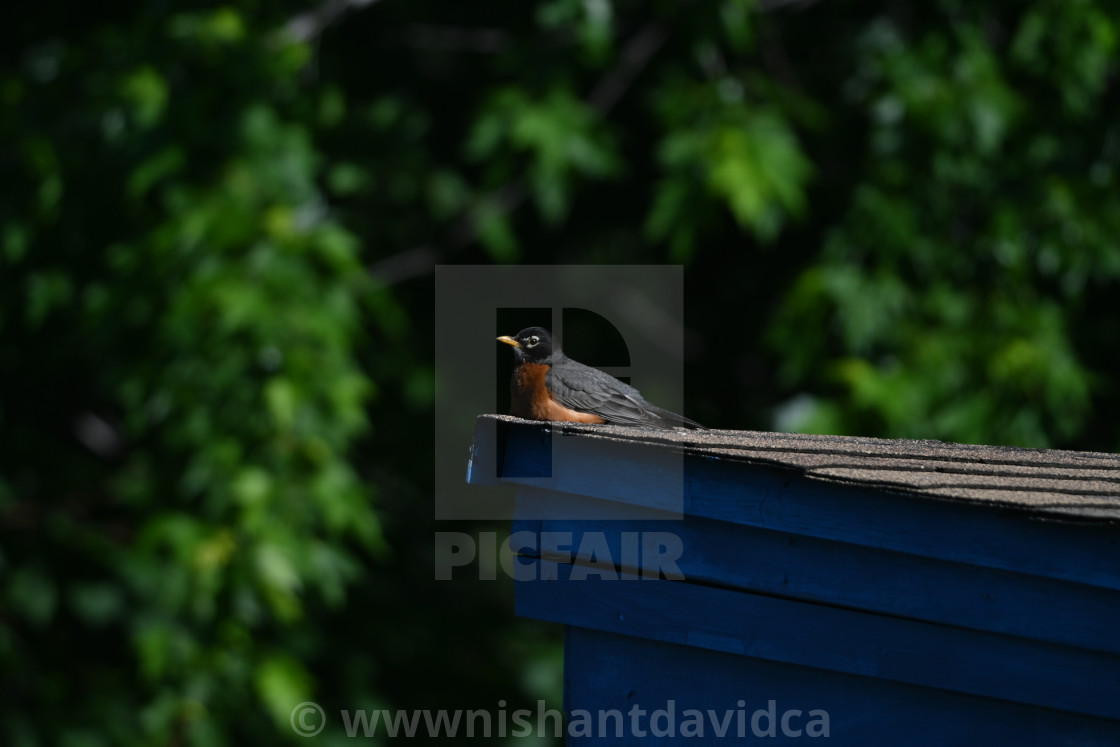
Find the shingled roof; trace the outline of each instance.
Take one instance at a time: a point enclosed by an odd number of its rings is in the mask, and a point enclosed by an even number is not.
[[[566,435],[680,450],[689,455],[771,466],[791,471],[811,479],[925,498],[999,507],[1054,519],[1120,522],[1120,454],[959,444],[930,440],[912,440],[728,430],[674,431],[619,426],[557,423]],[[509,416],[485,416],[512,423],[532,423]]]

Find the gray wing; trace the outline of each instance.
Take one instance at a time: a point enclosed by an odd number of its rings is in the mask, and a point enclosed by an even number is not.
[[[594,413],[610,423],[629,425],[641,425],[668,428],[685,424],[685,419],[656,407],[645,400],[636,389],[601,371],[568,359],[561,364],[552,366],[547,376],[547,384],[554,398],[564,406],[578,411]]]

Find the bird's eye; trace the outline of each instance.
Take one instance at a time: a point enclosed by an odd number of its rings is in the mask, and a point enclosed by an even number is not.
[[[536,336],[531,336],[528,340],[528,346],[533,347],[539,343],[539,338]]]

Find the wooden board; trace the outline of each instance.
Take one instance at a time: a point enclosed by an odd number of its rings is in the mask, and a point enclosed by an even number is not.
[[[559,565],[559,580],[519,582],[516,589],[517,614],[568,625],[726,653],[986,697],[1120,720],[1120,656],[1076,648],[732,590],[671,581],[603,581],[593,577],[576,581],[567,578],[573,566]]]
[[[1015,745],[1019,747],[1053,747],[1060,744],[1082,747],[1113,747],[1120,742],[1120,723],[1053,710],[905,684],[583,629],[570,627],[565,642],[565,712],[588,710],[594,730],[603,722],[602,739],[568,738],[568,744],[636,745],[641,744],[820,744],[837,746],[904,745],[911,747],[946,747],[950,745]],[[651,731],[653,711],[667,709],[668,701],[674,701],[676,740]],[[688,709],[700,710],[706,721],[703,737],[680,738]],[[804,730],[811,711],[822,710],[828,714],[828,738],[812,738]],[[772,700],[777,718],[769,735],[770,717],[758,716],[756,734],[752,720],[757,710],[769,711]],[[617,739],[611,709],[623,715],[623,734]],[[781,716],[790,711],[786,732],[803,731],[793,738],[782,731]],[[712,714],[727,729],[722,739],[711,721]],[[668,719],[664,715],[656,725],[663,735]],[[636,716],[644,737],[631,729]],[[738,738],[741,711],[744,738]],[[645,715],[632,713],[636,705]]]
[[[1104,523],[1082,524],[1042,521],[1023,514],[989,507],[920,498],[815,481],[776,468],[689,456],[629,443],[619,443],[560,435],[544,437],[543,426],[510,427],[498,440],[505,445],[477,443],[468,479],[486,483],[486,470],[473,465],[497,459],[498,474],[505,483],[597,498],[606,501],[603,519],[627,519],[635,509],[662,511],[668,520],[684,515],[802,535],[1120,590],[1120,525]],[[541,474],[546,464],[548,477],[524,477]]]
[[[669,532],[678,537],[684,551],[676,562],[687,582],[717,586],[1015,636],[1120,654],[1120,593],[1113,590],[850,544],[690,517],[672,524],[657,520],[601,521],[590,518],[600,514],[598,500],[525,488],[518,492],[518,506],[530,515],[565,515],[572,518],[515,521],[513,531],[546,532],[570,536],[570,555],[579,563],[578,548],[598,553],[597,562],[613,562],[617,576],[657,572],[647,560],[631,549],[644,536]],[[637,567],[625,567],[637,558]]]

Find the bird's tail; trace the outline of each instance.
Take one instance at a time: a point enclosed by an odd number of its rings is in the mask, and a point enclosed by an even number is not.
[[[665,427],[678,427],[690,429],[706,430],[706,427],[690,419],[683,416],[655,406],[647,408],[662,421]]]

